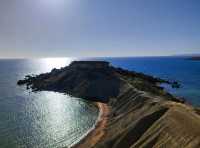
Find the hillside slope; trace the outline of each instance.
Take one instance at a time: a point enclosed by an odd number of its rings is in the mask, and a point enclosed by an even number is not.
[[[110,111],[108,117],[107,123],[103,130],[104,135],[98,142],[93,143],[94,147],[105,148],[124,148],[128,147],[137,148],[165,147],[170,148],[200,148],[200,116],[198,115],[193,107],[186,104],[182,101],[172,96],[156,84],[161,83],[171,83],[167,81],[142,74],[121,69],[110,66],[108,62],[86,61],[81,61],[79,62],[73,62],[68,66],[59,70],[55,69],[48,73],[35,76],[28,76],[23,80],[18,81],[18,85],[26,84],[28,88],[32,88],[34,91],[45,90],[62,92],[86,99],[98,101],[106,103]],[[84,147],[92,147],[89,143],[88,145],[84,145]]]

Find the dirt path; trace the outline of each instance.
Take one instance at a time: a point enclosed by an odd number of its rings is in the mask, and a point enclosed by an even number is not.
[[[71,148],[88,148],[92,147],[99,141],[100,141],[103,136],[105,132],[104,129],[106,126],[108,118],[109,110],[109,108],[107,104],[101,103],[97,103],[97,105],[100,111],[100,116],[99,120],[96,125],[94,129],[95,130],[93,130],[77,144]]]

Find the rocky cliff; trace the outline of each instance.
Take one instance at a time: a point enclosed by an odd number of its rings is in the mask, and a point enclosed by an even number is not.
[[[115,68],[106,62],[94,61],[81,61],[77,62],[73,62],[68,66],[61,69],[54,69],[49,73],[33,76],[28,76],[23,80],[18,81],[18,85],[26,84],[27,88],[31,88],[35,91],[44,90],[63,92],[68,93],[74,96],[106,103],[110,110],[108,117],[108,122],[103,130],[105,134],[101,140],[96,143],[94,147],[111,148],[122,148],[130,147],[135,148],[144,147],[149,148],[153,147],[182,148],[186,147],[191,148],[196,148],[200,147],[200,117],[197,112],[193,107],[186,104],[183,101],[176,98],[171,95],[158,86],[158,83],[172,83],[167,81],[149,76],[140,73],[127,71],[120,68]],[[91,147],[91,145],[87,145],[87,147]]]

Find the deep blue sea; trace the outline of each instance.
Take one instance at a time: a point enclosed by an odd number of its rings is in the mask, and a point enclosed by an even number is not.
[[[30,60],[0,60],[0,140],[0,148],[49,148],[69,146],[79,140],[88,130],[94,126],[98,116],[98,109],[91,103],[78,98],[74,98],[63,94],[52,92],[47,92],[45,91],[34,93],[24,87],[16,86],[17,80],[24,78],[25,75],[30,74],[38,74],[51,71],[52,68],[58,68],[66,66],[73,60],[79,60],[76,58],[70,58],[54,59],[48,58],[50,59]],[[175,95],[185,97],[187,101],[196,106],[200,105],[200,61],[191,61],[184,58],[176,57],[146,57],[142,58],[98,58],[98,60],[106,60],[116,67],[121,67],[125,69],[132,70],[139,72],[170,80],[175,80],[182,84],[180,89],[173,89],[167,86],[166,89]]]
[[[181,84],[181,88],[177,89],[172,88],[167,85],[163,85],[167,91],[168,91],[174,95],[180,97],[184,97],[187,101],[187,102],[196,106],[200,106],[200,61],[195,61],[189,60],[185,57],[139,57],[135,58],[102,58],[104,59],[111,62],[113,66],[120,67],[133,71],[141,72],[146,74],[165,79],[173,81],[177,81]]]

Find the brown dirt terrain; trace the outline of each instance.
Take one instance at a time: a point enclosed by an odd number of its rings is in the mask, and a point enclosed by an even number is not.
[[[110,66],[107,62],[95,62],[86,61],[82,62],[74,62],[68,66],[59,70],[53,70],[49,73],[43,74],[33,77],[29,76],[24,80],[19,80],[18,85],[26,84],[34,90],[47,90],[68,93],[76,97],[80,97],[84,99],[94,100],[102,103],[97,103],[102,114],[100,120],[97,124],[95,129],[86,136],[81,142],[73,147],[90,148],[90,147],[103,148],[183,148],[200,148],[200,119],[199,110],[187,104],[182,100],[176,98],[157,85],[159,83],[166,82],[166,81],[139,73],[133,72]]]
[[[93,130],[82,140],[78,143],[73,146],[73,148],[85,148],[89,146],[90,147],[94,147],[96,143],[98,143],[104,135],[105,133],[104,129],[105,129],[107,123],[109,112],[109,108],[107,104],[101,103],[98,102],[97,105],[99,109],[100,115],[99,121],[97,121],[97,123],[94,130]]]

